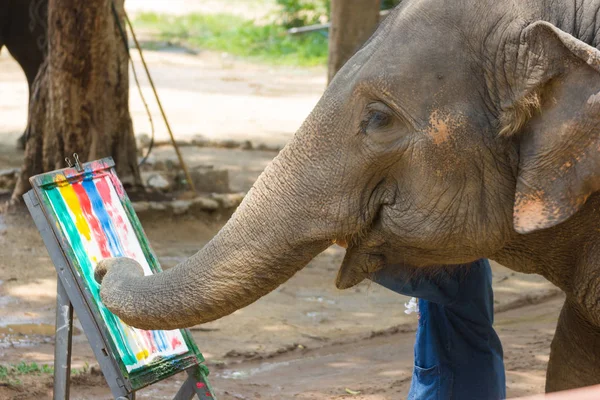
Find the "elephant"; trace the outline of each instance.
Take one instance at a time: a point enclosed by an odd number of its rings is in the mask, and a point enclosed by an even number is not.
[[[45,58],[47,43],[47,14],[48,0],[0,0],[0,50],[5,46],[24,71],[28,85],[30,98],[32,94],[33,83],[39,69]],[[26,132],[18,139],[17,146],[24,149],[27,136]]]
[[[276,288],[335,242],[347,247],[335,284],[341,289],[352,287],[382,268],[447,268],[487,257],[519,272],[541,274],[567,294],[551,347],[545,390],[556,391],[600,383],[600,122],[600,26],[598,19],[600,0],[481,0],[475,1],[405,0],[382,22],[374,34],[340,70],[290,142],[265,169],[225,226],[196,254],[168,271],[145,277],[136,262],[122,257],[101,261],[95,271],[104,304],[127,323],[143,329],[174,329],[212,321],[247,305]]]

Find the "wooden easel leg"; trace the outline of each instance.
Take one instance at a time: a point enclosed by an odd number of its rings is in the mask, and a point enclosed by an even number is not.
[[[190,377],[188,377],[174,398],[174,400],[190,400],[194,397],[195,393],[194,387],[195,383],[195,381]]]
[[[53,400],[68,400],[70,389],[71,355],[73,316],[73,308],[61,281],[58,278],[57,291],[57,298],[55,336],[54,375],[54,389]]]
[[[176,395],[174,400],[191,400],[196,394],[199,400],[217,400],[206,377],[207,373],[203,365],[197,366],[187,370],[188,377]]]

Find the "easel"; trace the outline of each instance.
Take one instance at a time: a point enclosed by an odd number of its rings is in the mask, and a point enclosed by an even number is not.
[[[101,329],[72,270],[69,265],[56,235],[45,214],[36,195],[35,187],[24,195],[25,202],[41,235],[58,274],[57,287],[56,331],[54,374],[54,400],[68,400],[70,389],[71,351],[73,324],[73,310],[76,313],[114,398],[118,400],[135,400],[135,391],[142,387],[134,388],[130,381],[124,375],[119,367],[118,362],[107,344],[106,332]],[[213,400],[215,397],[207,379],[208,369],[202,364],[196,363],[184,369],[188,376],[184,383],[175,396],[174,400],[191,400],[195,395],[201,400]]]

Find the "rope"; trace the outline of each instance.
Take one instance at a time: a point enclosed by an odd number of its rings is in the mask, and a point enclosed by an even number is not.
[[[158,106],[175,150],[181,166],[184,172],[188,185],[192,192],[196,192],[194,184],[179,148],[177,144],[161,102],[156,89],[148,68],[143,55],[142,50],[126,12],[124,10],[124,17],[131,32],[135,44],[139,54],[140,58],[156,100]],[[130,61],[131,61],[131,57],[129,53],[128,44],[124,31],[121,26],[114,2],[111,2],[113,13],[115,16],[116,21],[124,41]]]
[[[155,128],[151,113],[147,102],[144,95],[140,84],[135,66],[130,54],[129,49],[127,38],[120,21],[114,2],[111,2],[111,6],[112,12],[114,17],[119,31],[124,44],[125,44],[125,48],[130,65],[131,65],[135,83],[142,101],[150,124],[151,130],[151,138],[147,153],[142,159],[138,165],[138,166],[142,166],[147,160],[152,151],[155,139]]]

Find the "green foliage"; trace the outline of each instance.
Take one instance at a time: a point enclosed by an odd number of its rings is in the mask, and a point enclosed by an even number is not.
[[[398,5],[401,1],[402,0],[381,0],[381,9],[383,9],[384,10],[393,8]]]
[[[24,362],[22,362],[14,366],[17,375],[37,374],[48,373],[48,374],[53,373],[53,367],[45,364],[39,365],[36,362],[28,364]]]
[[[0,382],[8,384],[8,385],[17,386],[21,384],[19,376],[28,375],[39,375],[46,374],[51,375],[55,372],[53,366],[44,364],[40,365],[34,362],[30,363],[21,362],[17,364],[0,365]]]
[[[22,381],[19,378],[23,376],[29,376],[54,375],[54,368],[52,365],[32,363],[21,362],[17,364],[12,364],[0,365],[0,382],[10,386],[18,386],[22,385]],[[89,373],[90,367],[86,361],[82,369],[77,369],[73,368],[71,371],[72,376],[74,376]]]
[[[86,362],[84,362],[82,369],[75,369],[75,368],[71,370],[71,374],[75,376],[78,375],[84,375],[90,372],[91,370],[89,364]]]
[[[330,0],[277,0],[277,4],[281,5],[282,11],[282,22],[285,27],[289,28],[327,22],[329,20],[330,10]]]
[[[158,32],[160,39],[195,47],[222,51],[238,56],[250,57],[276,64],[281,64],[309,66],[324,64],[327,60],[328,48],[327,38],[319,32],[296,36],[288,35],[285,27],[273,23],[260,25],[236,16],[225,14],[208,15],[200,14],[192,14],[181,16],[166,15],[151,13],[143,13],[137,17],[134,23],[137,27],[150,28]]]
[[[327,22],[329,20],[331,0],[277,0],[277,4],[281,7],[282,18],[282,22],[284,26],[289,28],[309,25]],[[392,8],[399,4],[401,0],[381,0],[381,8],[383,10]]]
[[[236,56],[248,57],[275,64],[282,64],[304,66],[322,65],[326,63],[328,54],[328,42],[325,31],[315,32],[292,36],[286,33],[287,28],[328,22],[330,12],[330,0],[275,0],[282,11],[277,13],[275,22],[259,23],[229,14],[192,14],[177,16],[152,13],[141,13],[134,22],[136,27],[147,28],[157,32],[159,39],[187,46],[226,52]],[[401,0],[381,0],[382,9],[391,8],[398,4]],[[146,48],[157,48],[151,43],[145,43]]]

